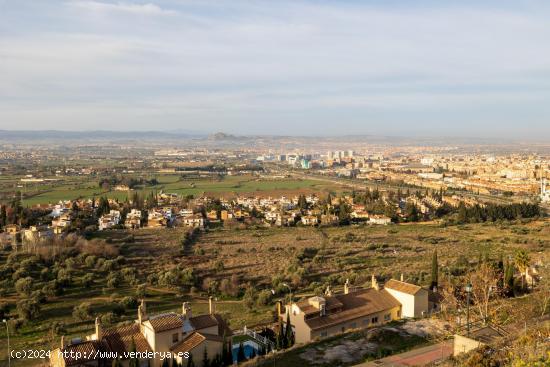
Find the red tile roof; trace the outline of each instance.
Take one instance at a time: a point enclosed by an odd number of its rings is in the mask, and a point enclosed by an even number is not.
[[[304,322],[312,329],[320,329],[333,326],[345,322],[380,312],[390,310],[396,307],[400,307],[400,303],[385,290],[377,290],[371,288],[346,294],[338,295],[331,297],[326,297],[327,300],[335,298],[343,305],[341,309],[332,313],[328,312],[326,315],[307,318]]]

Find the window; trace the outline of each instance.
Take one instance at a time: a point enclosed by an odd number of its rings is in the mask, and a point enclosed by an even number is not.
[[[345,332],[345,327],[341,327],[341,331],[342,333]]]
[[[351,324],[350,327],[352,329],[358,328],[357,327],[357,326],[355,322]]]
[[[385,321],[389,321],[391,318],[391,314],[386,314],[385,316],[384,314],[384,319]]]
[[[378,317],[373,317],[371,321],[373,322],[371,323],[378,323]]]
[[[401,318],[401,310],[398,310],[397,313],[397,317],[400,318]]]
[[[321,332],[320,336],[322,337],[326,337],[328,335],[327,332],[328,331],[325,331]]]
[[[363,322],[364,325],[368,325],[369,323],[369,319],[367,318],[368,319],[364,319]]]
[[[176,333],[172,335],[172,343],[174,343],[178,342],[179,338],[179,334],[177,333]]]

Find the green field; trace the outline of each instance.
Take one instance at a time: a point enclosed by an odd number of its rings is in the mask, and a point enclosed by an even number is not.
[[[152,191],[159,192],[174,193],[184,196],[191,195],[198,196],[207,193],[223,195],[227,197],[243,194],[284,195],[292,195],[302,192],[320,192],[336,189],[337,185],[316,180],[292,178],[271,180],[272,179],[261,179],[250,176],[227,176],[221,179],[183,179],[178,175],[164,175],[155,176],[160,184],[136,190],[141,194],[147,194]],[[128,197],[128,192],[122,191],[105,191],[100,188],[97,181],[79,177],[67,177],[51,183],[39,183],[25,184],[18,188],[25,196],[23,204],[27,206],[38,204],[56,203],[61,200],[98,197],[103,196],[124,200]],[[13,190],[19,184],[19,178],[4,178],[0,182],[0,191]]]

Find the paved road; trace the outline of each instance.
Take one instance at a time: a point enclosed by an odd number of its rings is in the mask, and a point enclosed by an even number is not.
[[[355,367],[388,367],[423,366],[446,358],[452,355],[452,341],[447,341],[441,343],[415,349],[406,352],[381,359],[356,365]]]

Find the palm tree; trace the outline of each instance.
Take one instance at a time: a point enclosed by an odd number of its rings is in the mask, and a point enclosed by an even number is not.
[[[514,259],[515,264],[519,271],[521,275],[522,285],[522,290],[524,287],[524,275],[530,263],[530,259],[528,254],[525,250],[521,249],[516,252]]]

